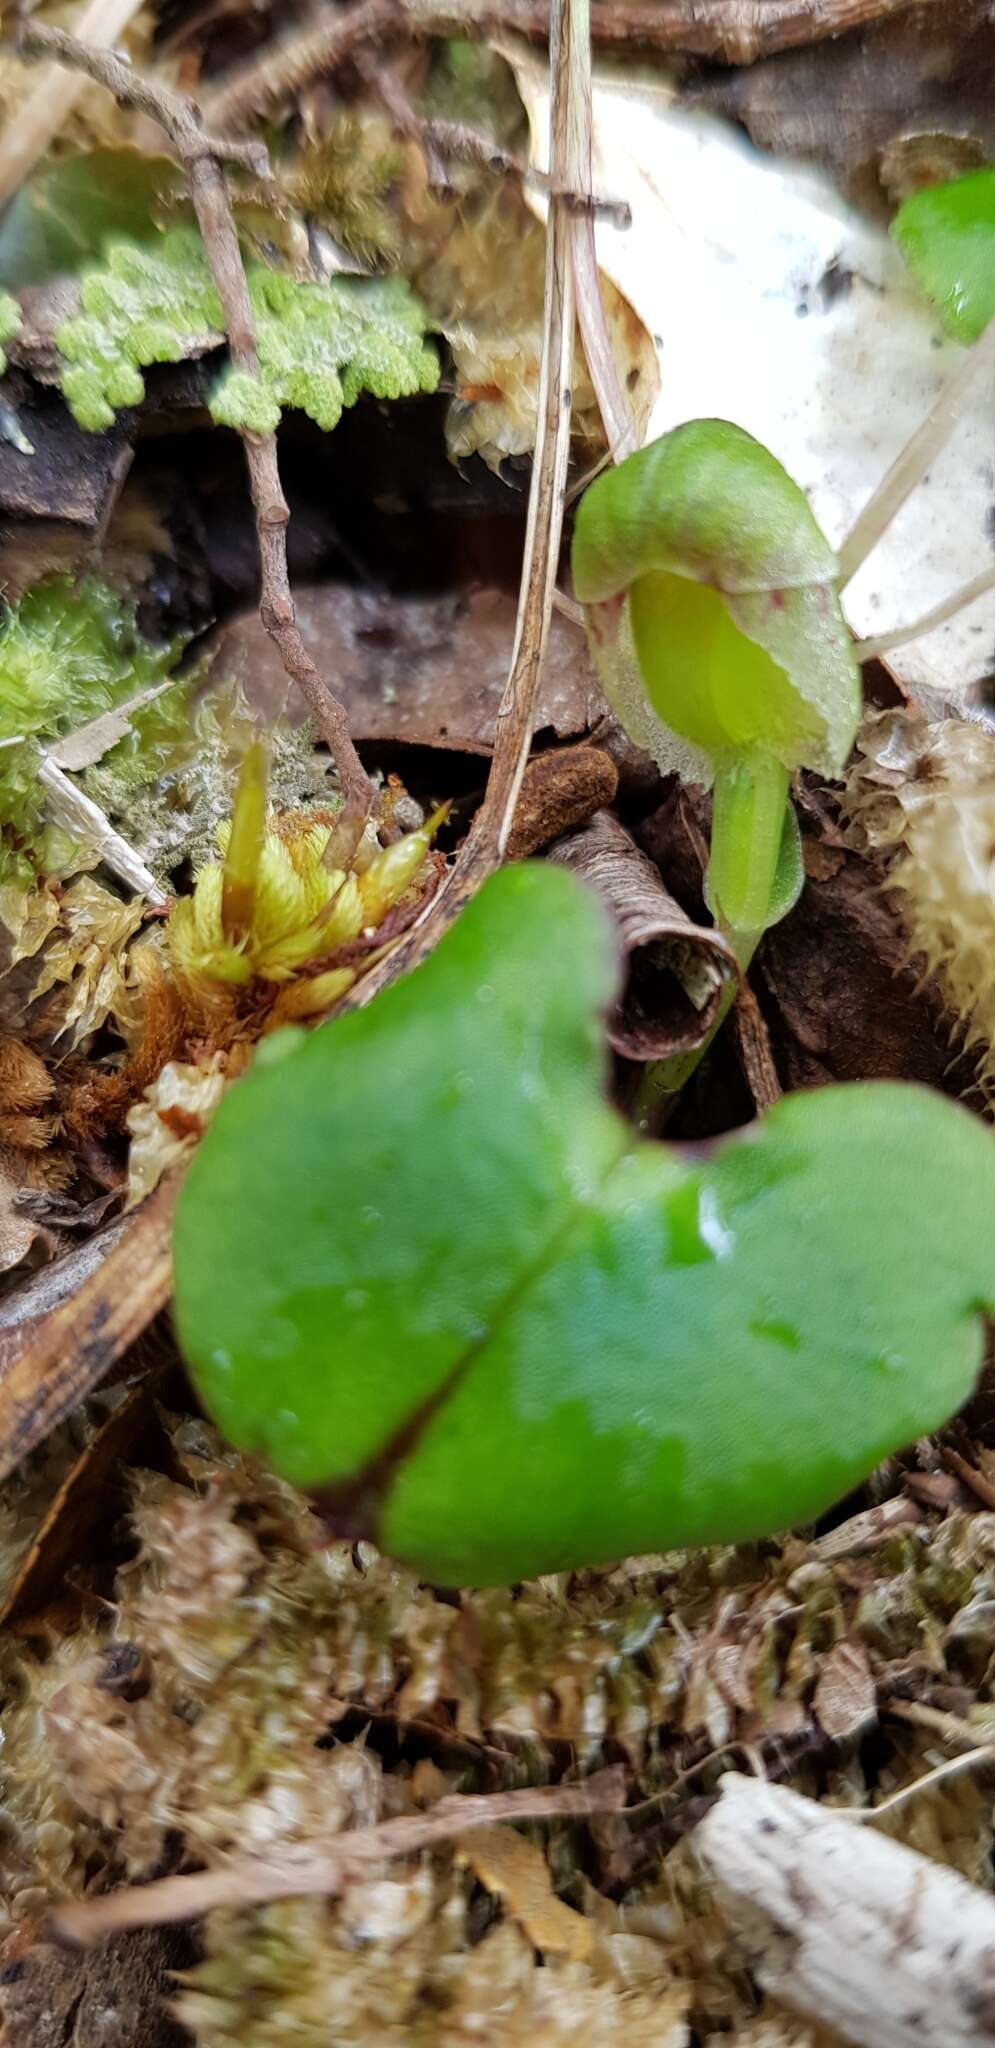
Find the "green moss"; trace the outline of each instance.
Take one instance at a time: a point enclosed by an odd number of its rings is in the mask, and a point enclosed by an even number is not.
[[[0,881],[31,882],[42,857],[42,803],[37,781],[37,743],[54,741],[166,677],[178,654],[178,646],[154,646],[136,633],[133,610],[95,579],[76,585],[62,577],[32,588],[0,624],[0,814]]]
[[[0,292],[0,375],[6,370],[7,362],[4,345],[16,336],[21,324],[21,311],[17,300],[5,292]]]
[[[279,184],[292,206],[314,223],[326,226],[357,259],[366,264],[397,262],[401,239],[398,221],[388,202],[389,191],[401,168],[402,157],[387,122],[375,114],[349,109],[339,114],[319,141],[305,145],[294,162],[276,172]]]

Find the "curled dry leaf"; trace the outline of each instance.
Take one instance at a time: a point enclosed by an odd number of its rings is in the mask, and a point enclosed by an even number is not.
[[[735,956],[726,939],[714,928],[697,926],[665,888],[657,868],[610,812],[602,810],[586,825],[557,843],[549,856],[595,888],[614,918],[625,966],[625,983],[608,1023],[608,1036],[616,1052],[636,1061],[660,1060],[706,1043],[728,985],[739,977]]]

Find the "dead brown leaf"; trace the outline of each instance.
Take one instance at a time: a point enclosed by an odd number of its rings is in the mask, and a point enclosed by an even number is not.
[[[333,676],[356,743],[395,742],[487,755],[493,746],[514,636],[516,601],[503,590],[482,588],[429,597],[400,597],[373,590],[326,584],[296,589],[294,598],[305,643],[322,649],[325,668]],[[535,711],[535,730],[551,729],[559,738],[573,738],[592,727],[605,709],[580,627],[554,612],[547,657]],[[254,612],[231,620],[216,637],[212,685],[240,678],[250,706],[271,720],[280,712],[296,719],[299,705],[272,644]]]
[[[567,1956],[575,1960],[587,1960],[594,1946],[594,1923],[556,1897],[545,1855],[539,1845],[510,1828],[479,1829],[458,1838],[458,1846],[481,1883],[500,1900],[510,1914],[519,1921],[529,1939],[540,1952]]]
[[[739,978],[735,957],[725,938],[711,926],[697,926],[666,889],[657,868],[611,812],[602,809],[585,826],[558,842],[549,857],[571,870],[598,892],[613,916],[627,971],[622,996],[608,1023],[608,1036],[615,1050],[631,1060],[661,1060],[705,1043],[729,982]]]
[[[815,1713],[824,1731],[833,1741],[848,1741],[877,1717],[876,1686],[865,1646],[858,1639],[844,1639],[827,1652],[821,1663],[813,1701]]]
[[[987,0],[942,0],[941,6],[918,4],[834,40],[780,54],[753,65],[691,85],[688,100],[741,121],[759,146],[782,153],[817,158],[854,182],[864,175],[876,179],[882,154],[901,139],[928,134],[971,145],[985,156],[995,150],[995,27]]]

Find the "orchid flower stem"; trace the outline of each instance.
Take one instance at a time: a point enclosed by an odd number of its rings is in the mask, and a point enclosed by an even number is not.
[[[757,749],[722,762],[715,777],[708,893],[717,923],[735,953],[741,973],[744,977],[764,930],[784,913],[786,902],[780,901],[778,883],[786,841],[795,844],[784,828],[790,809],[788,770],[770,753]],[[632,1120],[647,1136],[659,1133],[728,1015],[736,996],[736,983],[731,981],[726,987],[710,1029],[699,1047],[645,1066],[631,1109]]]

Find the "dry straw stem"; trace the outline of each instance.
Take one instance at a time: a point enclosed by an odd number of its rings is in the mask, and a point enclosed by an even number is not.
[[[575,189],[587,199],[571,212],[569,233],[578,325],[612,460],[618,463],[639,446],[639,435],[634,415],[623,390],[606,319],[596,247],[593,190],[593,90],[591,56],[590,0],[574,0],[574,30],[571,40],[572,89],[570,95],[570,148],[577,181]]]
[[[224,130],[239,128],[271,110],[318,77],[329,75],[365,42],[404,36],[447,35],[484,38],[512,31],[541,41],[549,37],[552,11],[549,0],[456,0],[448,7],[435,0],[359,0],[357,4],[265,48],[218,87],[205,104],[212,122]],[[906,11],[914,4],[940,7],[945,0],[595,0],[591,14],[591,32],[596,46],[629,54],[636,47],[664,52],[680,51],[742,65],[794,46],[803,45]]]
[[[854,577],[951,438],[974,399],[995,382],[995,322],[994,318],[943,388],[926,418],[896,459],[858,519],[839,552],[840,582],[844,586]]]
[[[68,74],[53,63],[38,77],[30,96],[8,124],[0,141],[0,206],[6,204],[65,125],[86,84],[83,76]],[[143,5],[145,0],[93,0],[79,15],[75,31],[80,41],[95,47],[113,44]]]
[[[153,908],[165,910],[170,899],[137,853],[113,827],[103,811],[77,787],[50,756],[43,756],[38,765],[38,780],[46,795],[48,813],[63,830],[98,854],[101,861],[134,891],[143,895]]]
[[[448,1795],[427,1812],[393,1819],[336,1836],[325,1849],[297,1844],[279,1853],[232,1858],[218,1869],[163,1879],[56,1909],[51,1922],[55,1935],[81,1944],[135,1927],[193,1919],[219,1907],[242,1907],[284,1897],[338,1894],[349,1882],[361,1879],[388,1859],[415,1854],[425,1848],[501,1822],[565,1818],[617,1811],[625,1804],[626,1782],[623,1768],[615,1766],[578,1783],[485,1795]]]
[[[121,105],[134,107],[156,121],[165,132],[184,165],[206,255],[223,308],[232,362],[236,369],[258,379],[259,369],[255,330],[244,267],[222,162],[242,163],[260,177],[269,174],[265,146],[257,142],[235,142],[205,133],[199,110],[190,101],[138,75],[126,61],[112,53],[88,48],[61,30],[27,24],[18,47],[29,57],[48,56],[104,85]],[[275,434],[242,433],[255,514],[261,565],[260,617],[279,650],[286,673],[299,687],[337,767],[344,804],[328,854],[330,864],[344,865],[354,851],[372,807],[373,790],[352,741],[344,709],[322,679],[305,648],[297,623],[289,579],[285,536],[289,514],[280,479]]]
[[[968,582],[915,621],[858,642],[853,650],[857,661],[863,663],[930,634],[995,588],[995,564]]]
[[[567,195],[582,188],[575,140],[580,130],[574,97],[583,87],[583,68],[573,61],[576,0],[554,0],[551,34],[551,198],[547,223],[544,316],[535,445],[516,632],[509,675],[499,712],[494,750],[485,796],[455,866],[442,888],[400,943],[359,981],[340,1007],[344,1009],[369,1002],[379,989],[428,955],[468,901],[506,856],[532,740],[536,699],[547,642],[562,529],[572,403],[571,378],[574,329],[574,299],[570,244],[571,202]]]

